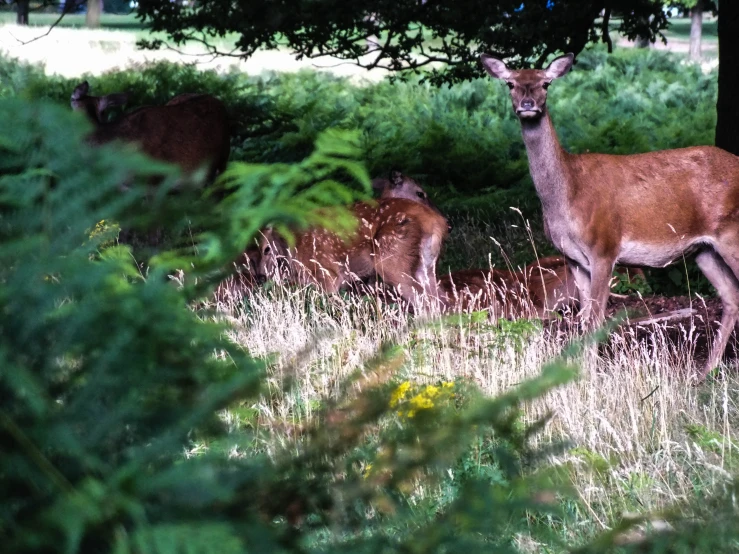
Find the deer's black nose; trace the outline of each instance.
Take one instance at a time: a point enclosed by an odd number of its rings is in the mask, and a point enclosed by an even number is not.
[[[524,99],[521,103],[521,108],[525,110],[530,110],[534,108],[534,101],[530,99]]]

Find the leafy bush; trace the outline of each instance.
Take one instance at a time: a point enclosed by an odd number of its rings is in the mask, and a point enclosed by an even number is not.
[[[513,188],[530,183],[527,160],[506,88],[486,77],[450,87],[436,88],[416,81],[354,85],[345,79],[309,71],[251,77],[233,72],[224,76],[211,71],[200,72],[193,66],[158,63],[126,71],[116,71],[90,79],[94,95],[124,90],[131,92],[131,105],[158,104],[182,92],[207,91],[225,100],[233,117],[234,159],[255,162],[295,162],[308,155],[318,134],[329,128],[360,129],[364,135],[364,157],[371,174],[378,174],[396,166],[434,188],[454,190],[450,198]],[[626,153],[712,143],[715,124],[716,72],[704,75],[696,65],[684,64],[669,54],[648,50],[622,49],[608,56],[602,48],[593,48],[581,53],[574,71],[552,88],[549,105],[564,145],[575,152],[590,151]],[[29,99],[48,98],[67,105],[77,80],[46,76],[31,68],[5,61],[0,69],[7,90],[4,95],[20,94]]]
[[[499,239],[508,258],[521,265],[534,260],[534,247],[540,254],[554,251],[543,235],[539,202],[529,176],[527,158],[506,88],[487,77],[441,89],[417,81],[355,85],[345,79],[309,71],[251,77],[233,72],[224,76],[187,66],[160,63],[90,79],[95,95],[128,89],[132,94],[131,106],[162,103],[177,93],[205,90],[225,100],[232,117],[232,159],[255,163],[298,162],[310,153],[317,136],[327,128],[356,129],[362,133],[363,160],[373,177],[395,167],[418,178],[456,227],[464,225],[467,234]],[[621,49],[609,56],[602,47],[583,51],[573,72],[553,85],[548,103],[563,144],[573,152],[631,153],[713,143],[717,73],[703,74],[698,66],[681,62],[675,56],[651,50]],[[2,95],[20,95],[29,99],[48,98],[68,106],[70,94],[78,80],[45,76],[34,68],[5,61],[0,64]],[[489,241],[484,248],[474,248],[467,256],[456,256],[465,246],[453,244],[443,265],[455,268],[488,266],[488,253],[499,266],[505,259]],[[665,293],[686,292],[686,286],[672,269],[650,271],[654,291]],[[531,224],[531,234],[512,233],[505,228],[522,221],[509,207],[517,207]],[[712,291],[691,262],[688,274],[697,278],[692,289],[705,294]]]
[[[235,166],[225,181],[235,192],[215,211],[199,219],[207,232],[195,238],[196,249],[162,253],[143,277],[124,246],[99,247],[107,238],[102,220],[143,227],[159,220],[156,203],[140,206],[147,175],[168,170],[137,155],[110,148],[95,150],[80,146],[87,128],[78,116],[47,103],[0,100],[0,118],[9,123],[0,130],[0,370],[0,495],[0,537],[4,552],[206,552],[405,551],[412,546],[427,552],[481,546],[491,541],[510,551],[514,523],[523,521],[527,510],[549,509],[535,498],[536,486],[514,461],[524,455],[522,436],[516,406],[571,378],[572,371],[554,364],[537,379],[500,398],[484,400],[469,387],[468,400],[437,411],[426,401],[417,417],[380,434],[375,446],[385,449],[382,479],[368,478],[361,471],[367,444],[393,413],[391,374],[404,360],[391,348],[386,348],[334,398],[327,399],[317,418],[296,432],[296,443],[261,457],[237,456],[241,442],[255,440],[258,429],[228,436],[217,410],[250,406],[260,398],[266,366],[226,339],[226,326],[199,316],[186,305],[211,279],[213,270],[229,262],[232,251],[268,221],[294,225],[317,223],[323,206],[334,220],[338,198],[344,203],[354,196],[330,178],[337,171],[368,187],[366,175],[357,163],[359,151],[347,135],[321,135],[316,152],[297,165]],[[480,432],[492,432],[507,445],[497,453],[504,479],[494,483],[470,479],[437,515],[419,521],[404,490],[418,480],[432,484]],[[176,287],[166,277],[176,267],[185,267],[200,282]],[[196,442],[209,445],[209,451],[186,459],[182,452]],[[124,175],[132,187],[125,195],[118,190]],[[166,211],[174,224],[186,214]]]

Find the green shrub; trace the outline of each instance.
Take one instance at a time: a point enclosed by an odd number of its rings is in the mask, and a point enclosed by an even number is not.
[[[327,128],[356,129],[362,133],[363,160],[373,177],[396,167],[418,178],[456,227],[465,226],[467,236],[454,234],[442,264],[453,269],[487,266],[489,252],[498,265],[505,260],[487,237],[495,236],[514,265],[532,262],[535,249],[542,254],[554,251],[543,234],[539,202],[529,176],[528,162],[506,88],[486,77],[445,88],[435,88],[417,81],[355,85],[348,80],[310,71],[252,77],[233,72],[223,76],[211,71],[200,72],[192,66],[159,63],[89,78],[95,95],[128,89],[132,94],[131,106],[162,103],[181,92],[207,91],[225,100],[232,118],[232,159],[254,163],[297,162],[308,156],[318,135]],[[598,46],[581,53],[574,71],[552,86],[549,105],[563,145],[574,152],[634,153],[714,142],[717,72],[703,74],[699,67],[655,50],[621,49],[610,55]],[[33,67],[0,60],[0,91],[4,96],[20,95],[29,99],[48,98],[68,107],[70,93],[79,80],[46,76]],[[688,288],[673,268],[650,271],[650,282],[657,293],[686,293]],[[691,261],[688,271],[694,291],[711,295],[712,290]],[[507,230],[523,221],[510,207],[516,207],[530,223],[531,234]]]
[[[0,448],[0,538],[4,552],[298,552],[446,551],[495,544],[510,552],[515,529],[529,511],[549,510],[535,499],[536,483],[521,470],[527,428],[519,423],[518,405],[571,378],[572,370],[556,365],[500,399],[483,399],[470,387],[458,404],[426,388],[422,411],[392,427],[382,422],[396,417],[391,374],[404,360],[392,347],[385,348],[343,387],[342,393],[325,401],[314,421],[307,422],[288,449],[273,449],[269,456],[227,456],[245,441],[255,440],[258,429],[228,436],[217,411],[228,406],[246,413],[260,399],[266,368],[226,338],[227,327],[195,313],[186,303],[202,294],[215,271],[266,222],[292,226],[331,221],[334,226],[346,222],[337,206],[357,196],[331,178],[334,173],[352,176],[359,185],[369,186],[350,135],[329,132],[318,137],[316,151],[299,164],[266,166],[234,165],[223,181],[234,193],[199,221],[205,232],[194,239],[196,248],[161,253],[142,276],[125,246],[99,247],[107,239],[102,220],[146,228],[166,213],[174,225],[190,216],[141,202],[148,174],[169,171],[141,157],[109,147],[97,150],[80,146],[87,128],[80,117],[48,103],[0,99],[0,118],[10,124],[0,129]],[[419,519],[404,489],[419,479],[432,485],[480,432],[494,433],[506,445],[495,451],[502,478],[494,482],[470,478],[438,513]],[[383,427],[375,446],[387,450],[380,482],[362,475],[368,445]],[[166,277],[173,269],[184,267],[197,279],[177,288]],[[196,443],[209,445],[208,452],[188,458],[182,454]],[[182,206],[199,200],[184,188]],[[124,195],[118,189],[124,176],[132,187]]]

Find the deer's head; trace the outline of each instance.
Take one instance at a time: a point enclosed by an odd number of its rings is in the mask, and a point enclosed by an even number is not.
[[[372,181],[373,190],[378,194],[379,198],[400,198],[410,200],[424,205],[430,208],[440,215],[444,216],[431,200],[426,192],[417,181],[397,170],[391,170],[388,178],[377,178]]]
[[[481,61],[486,71],[493,77],[505,81],[510,90],[514,111],[520,119],[537,119],[545,113],[546,107],[547,89],[550,83],[555,79],[566,75],[572,66],[575,54],[569,53],[554,59],[547,68],[542,70],[533,69],[513,70],[509,69],[503,61],[486,54],[481,55]]]
[[[263,283],[270,279],[274,278],[279,272],[280,268],[284,267],[285,261],[289,254],[288,250],[287,243],[277,232],[270,228],[262,231],[259,243],[259,260],[256,269],[256,279],[259,284]]]
[[[85,112],[92,122],[100,124],[104,122],[104,111],[112,107],[126,105],[130,96],[126,93],[115,93],[103,96],[93,96],[89,95],[89,83],[84,81],[74,89],[70,100],[73,110]]]

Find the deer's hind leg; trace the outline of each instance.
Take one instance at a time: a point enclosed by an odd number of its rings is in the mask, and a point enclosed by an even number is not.
[[[718,365],[725,351],[730,336],[739,318],[739,258],[725,247],[718,251],[707,249],[699,253],[696,257],[696,262],[704,274],[716,289],[722,301],[722,312],[721,327],[719,331],[719,338],[712,346],[706,363],[699,376],[700,381],[706,378],[709,372]]]
[[[375,243],[374,260],[375,272],[385,283],[394,287],[405,301],[416,309],[423,303],[423,294],[430,291],[438,298],[438,286],[435,275],[434,245],[415,233],[411,232],[399,234],[397,230],[392,230],[387,233],[378,233]]]
[[[424,292],[435,299],[439,299],[439,293],[438,282],[436,274],[436,264],[440,255],[441,249],[441,238],[435,234],[422,236],[418,250],[419,254],[416,266],[415,277],[416,282],[420,283]]]

